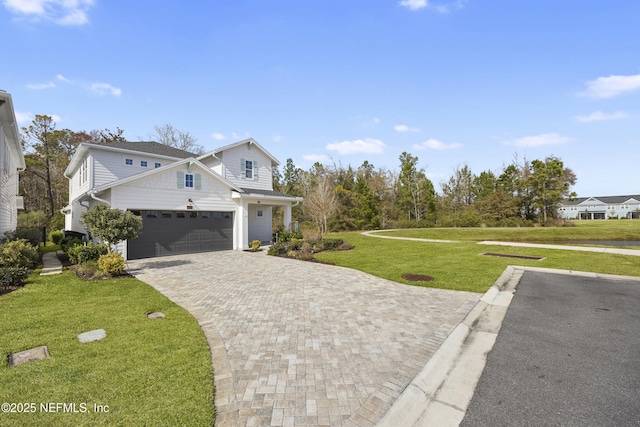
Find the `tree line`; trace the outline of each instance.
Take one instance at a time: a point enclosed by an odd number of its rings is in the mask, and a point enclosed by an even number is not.
[[[558,215],[557,206],[562,199],[573,196],[569,189],[575,184],[576,176],[559,158],[552,156],[539,160],[516,159],[499,171],[483,171],[475,175],[467,164],[456,168],[448,180],[440,183],[440,192],[418,164],[418,157],[404,151],[399,157],[398,171],[375,167],[367,161],[357,168],[340,164],[326,165],[316,163],[307,171],[296,166],[292,159],[288,159],[282,169],[273,168],[273,190],[291,195],[304,197],[304,202],[293,209],[293,220],[315,224],[320,232],[414,227],[451,226],[517,226],[554,223]],[[110,130],[74,131],[58,128],[51,116],[37,114],[31,125],[22,128],[21,136],[25,152],[26,170],[21,173],[20,185],[27,215],[22,214],[22,225],[47,226],[52,230],[64,228],[64,218],[60,210],[68,204],[68,181],[63,174],[80,143],[126,142],[123,129]],[[148,139],[194,153],[202,153],[204,149],[193,136],[168,124],[155,127]],[[282,227],[282,212],[277,210],[273,219],[275,227]]]
[[[404,151],[399,157],[399,171],[375,167],[367,161],[355,170],[352,166],[314,164],[307,172],[296,167],[292,159],[288,159],[281,172],[275,168],[273,178],[274,189],[287,194],[304,197],[304,204],[294,207],[293,220],[315,223],[319,232],[417,227],[525,226],[536,224],[549,225],[558,223],[558,204],[562,200],[576,195],[570,191],[577,177],[559,158],[552,156],[531,161],[517,158],[497,172],[488,170],[475,174],[467,164],[455,169],[449,179],[440,183],[439,193],[424,169],[418,166],[418,157]]]

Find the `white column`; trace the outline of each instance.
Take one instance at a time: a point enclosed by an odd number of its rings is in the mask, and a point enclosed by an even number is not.
[[[235,234],[236,238],[234,243],[234,247],[236,250],[240,250],[248,248],[248,202],[244,201],[240,201],[236,214],[235,228],[236,230]]]

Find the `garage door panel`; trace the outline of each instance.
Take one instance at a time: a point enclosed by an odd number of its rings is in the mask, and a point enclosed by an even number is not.
[[[136,212],[143,218],[143,228],[138,238],[128,242],[128,258],[132,259],[193,253],[221,250],[229,250],[233,248],[233,214],[229,212],[158,211],[140,211]]]

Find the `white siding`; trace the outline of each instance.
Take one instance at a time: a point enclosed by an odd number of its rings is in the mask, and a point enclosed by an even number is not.
[[[221,155],[222,161],[224,164],[224,169],[222,176],[238,187],[268,190],[272,190],[272,170],[270,158],[263,153],[263,151],[247,143],[240,146],[237,146],[224,151]],[[244,179],[241,175],[241,159],[248,160],[257,162],[258,168],[258,179]]]
[[[16,163],[11,153],[2,127],[0,127],[0,240],[4,237],[4,232],[15,230],[17,223],[16,195],[18,194],[18,175]]]
[[[231,199],[232,193],[229,187],[209,175],[205,171],[195,167],[189,172],[185,164],[184,167],[178,167],[122,185],[112,189],[112,206],[124,209],[148,209],[187,210],[188,199],[192,199],[193,210],[216,210],[235,211],[237,203]],[[201,189],[189,188],[178,188],[177,181],[177,171],[185,173],[201,174]]]
[[[94,179],[93,186],[96,187],[107,184],[116,180],[125,178],[151,170],[155,169],[155,162],[159,163],[163,166],[174,162],[174,160],[163,159],[152,155],[136,155],[91,149],[91,155],[93,158],[93,175]],[[125,165],[125,159],[133,159],[133,165]],[[147,167],[140,166],[141,161],[147,161]]]
[[[269,242],[272,238],[272,208],[269,206],[255,205],[251,204],[248,209],[248,222],[249,226],[248,233],[248,239],[250,243],[253,240],[258,240],[262,242]],[[258,211],[262,211],[262,216],[258,216]]]

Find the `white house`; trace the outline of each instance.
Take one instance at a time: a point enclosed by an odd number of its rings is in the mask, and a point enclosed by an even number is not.
[[[18,195],[19,171],[25,170],[25,162],[14,110],[11,95],[4,91],[0,90],[0,240],[6,231],[15,231],[17,223],[17,210],[23,208],[23,198]]]
[[[559,210],[562,218],[572,220],[588,220],[617,218],[640,219],[640,195],[628,195],[626,196],[615,196],[593,197],[578,198],[571,200],[565,200],[560,203]]]
[[[272,169],[278,166],[279,161],[252,138],[216,149],[200,156],[155,142],[93,143],[81,143],[64,174],[69,180],[69,205],[62,210],[65,215],[65,229],[85,233],[80,215],[98,203],[105,203],[111,207],[130,211],[143,218],[143,228],[138,238],[120,244],[119,250],[126,259],[130,259],[231,249],[241,250],[249,247],[249,242],[256,240],[267,243],[272,237],[272,208],[279,206],[284,207],[284,226],[289,229],[291,222],[291,208],[303,199],[272,191]]]

